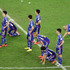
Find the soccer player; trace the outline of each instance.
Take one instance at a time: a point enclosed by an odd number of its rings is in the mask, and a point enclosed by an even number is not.
[[[38,9],[36,9],[35,14],[36,14],[36,18],[34,30],[33,31],[38,33],[39,35],[40,29],[41,25],[40,27],[41,19],[40,14],[39,16],[40,10]],[[38,42],[34,43],[37,44],[38,44]]]
[[[2,48],[2,46],[8,47],[7,46],[6,38],[7,28],[9,23],[7,17],[6,18],[7,12],[8,11],[3,11],[2,15],[3,17],[2,27],[1,32],[1,43],[0,48]],[[3,43],[3,42],[5,42],[4,46]]]
[[[67,34],[70,35],[70,24],[65,25],[67,26],[63,26],[63,30],[67,30],[66,31],[63,37],[64,38]]]
[[[17,31],[17,27],[13,24],[15,23],[9,22],[8,29],[11,29],[8,31],[8,35],[11,36],[19,36],[21,34]]]
[[[63,45],[64,41],[62,36],[61,33],[61,29],[59,29],[61,28],[57,29],[56,33],[58,34],[57,39],[56,52],[58,55],[58,60],[59,64],[56,65],[58,66],[62,65],[62,55]]]
[[[38,33],[32,33],[34,34],[32,35],[38,39],[38,43],[42,44],[41,45],[41,46],[45,46],[46,48],[46,52],[48,56],[48,46],[50,42],[50,40],[46,37],[42,35],[36,34]],[[39,56],[38,57],[42,59],[44,58],[42,57],[45,52],[44,53],[41,49],[41,55]]]
[[[28,47],[24,49],[28,50],[27,51],[27,52],[31,52],[32,51],[32,47],[34,38],[33,35],[34,23],[32,19],[32,15],[28,15],[29,22],[27,35],[27,39]]]
[[[49,60],[47,61],[52,62],[53,65],[56,61],[55,57],[56,59],[56,53],[53,51],[49,49],[48,49],[48,55],[46,55],[47,53],[45,53],[43,54],[43,58],[41,62],[42,64],[42,61],[44,65],[45,64],[45,60]],[[42,46],[44,47],[41,47],[41,49],[44,53],[44,50],[46,52],[46,47]]]

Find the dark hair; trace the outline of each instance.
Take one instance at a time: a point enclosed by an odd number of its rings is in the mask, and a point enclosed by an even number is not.
[[[39,15],[40,11],[39,8],[38,10],[37,8],[36,11]]]
[[[32,19],[32,15],[28,15],[28,18]]]
[[[46,48],[47,47],[43,46],[42,45],[41,50],[46,50]]]
[[[7,11],[3,11],[3,12],[6,16],[7,12]]]
[[[56,30],[61,33],[61,29],[59,28]]]

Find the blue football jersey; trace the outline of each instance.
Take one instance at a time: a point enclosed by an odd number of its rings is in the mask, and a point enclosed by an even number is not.
[[[70,32],[70,24],[67,25],[68,29],[67,27],[67,32]]]
[[[62,43],[63,39],[62,35],[61,34],[57,36],[57,43],[56,47],[58,48],[58,46]],[[62,46],[61,45],[61,47],[62,47]]]
[[[45,46],[48,42],[49,45],[50,41],[47,37],[46,37],[42,35],[38,35],[37,37],[38,41],[42,41]]]
[[[32,19],[29,23],[28,28],[28,32],[31,31],[32,26],[34,26],[34,23]]]
[[[11,30],[15,30],[16,32],[17,28],[12,22],[9,22],[9,27]]]
[[[8,21],[7,17],[3,17],[2,28],[2,30],[4,26],[5,28],[7,21],[8,23]]]
[[[36,27],[40,27],[40,23],[39,25],[36,25],[36,22],[37,24],[40,19],[41,21],[41,18],[39,14],[37,17],[36,15],[36,19],[35,24]]]

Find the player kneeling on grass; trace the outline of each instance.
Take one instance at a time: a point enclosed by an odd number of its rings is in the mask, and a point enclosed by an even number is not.
[[[41,62],[42,64],[42,61],[44,65],[45,64],[45,60],[49,60],[47,61],[52,62],[53,65],[56,61],[55,57],[56,59],[56,53],[53,51],[49,49],[48,50],[48,56],[47,53],[45,53],[43,54],[43,58]],[[42,46],[41,49],[43,52],[46,52],[46,47]]]
[[[46,52],[48,56],[48,46],[50,42],[50,40],[46,37],[42,35],[36,34],[38,33],[33,33],[33,36],[37,38],[38,42],[42,45],[40,46],[45,46],[46,48]],[[43,57],[42,57],[45,52],[44,53],[41,49],[41,56],[37,56],[41,59],[43,59]]]
[[[26,51],[28,52],[32,51],[32,47],[34,38],[33,35],[34,23],[32,19],[32,15],[29,15],[28,18],[29,19],[29,23],[27,35],[27,39],[28,47],[24,49],[28,50]]]
[[[69,24],[65,26],[63,26],[63,30],[66,30],[66,32],[63,37],[64,38],[67,34],[70,35],[70,24]]]
[[[11,36],[19,36],[21,34],[17,31],[17,27],[11,22],[9,22],[8,30],[9,29],[11,30],[8,31],[8,35]]]
[[[62,46],[64,42],[63,38],[61,34],[61,29],[59,29],[61,28],[57,29],[56,33],[58,34],[57,39],[56,52],[58,55],[58,60],[59,64],[56,65],[58,66],[62,65],[62,54],[63,46]]]

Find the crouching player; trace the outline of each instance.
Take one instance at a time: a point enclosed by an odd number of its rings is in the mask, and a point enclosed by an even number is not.
[[[29,19],[29,23],[27,35],[27,39],[28,47],[24,49],[28,50],[26,51],[28,52],[32,51],[32,47],[34,38],[33,35],[34,23],[32,19],[32,15],[29,15],[28,18]]]
[[[43,58],[41,62],[42,64],[42,61],[44,65],[45,64],[45,60],[49,60],[47,61],[52,62],[53,65],[56,61],[55,57],[56,59],[56,53],[53,51],[49,49],[48,50],[48,56],[47,53],[45,53],[43,54]],[[44,47],[41,47],[41,50],[44,52],[46,52],[46,47],[42,46]]]
[[[37,38],[38,42],[42,45],[40,46],[45,46],[46,48],[46,52],[48,56],[48,46],[50,42],[50,40],[46,37],[42,35],[36,34],[38,33],[33,33],[33,36]],[[44,53],[41,49],[41,55],[39,56],[38,57],[42,59],[44,58],[42,57],[45,52]]]
[[[66,30],[66,32],[63,37],[64,38],[67,34],[70,35],[70,24],[69,24],[65,26],[63,26],[63,30]]]
[[[11,30],[8,31],[8,35],[11,36],[19,36],[21,34],[17,31],[17,27],[11,22],[9,22],[8,30],[9,29]]]
[[[64,42],[63,38],[61,34],[61,29],[59,29],[61,28],[57,29],[56,33],[58,34],[57,39],[56,52],[58,55],[58,60],[59,64],[56,65],[58,66],[62,65],[62,54],[63,46],[62,46]]]

